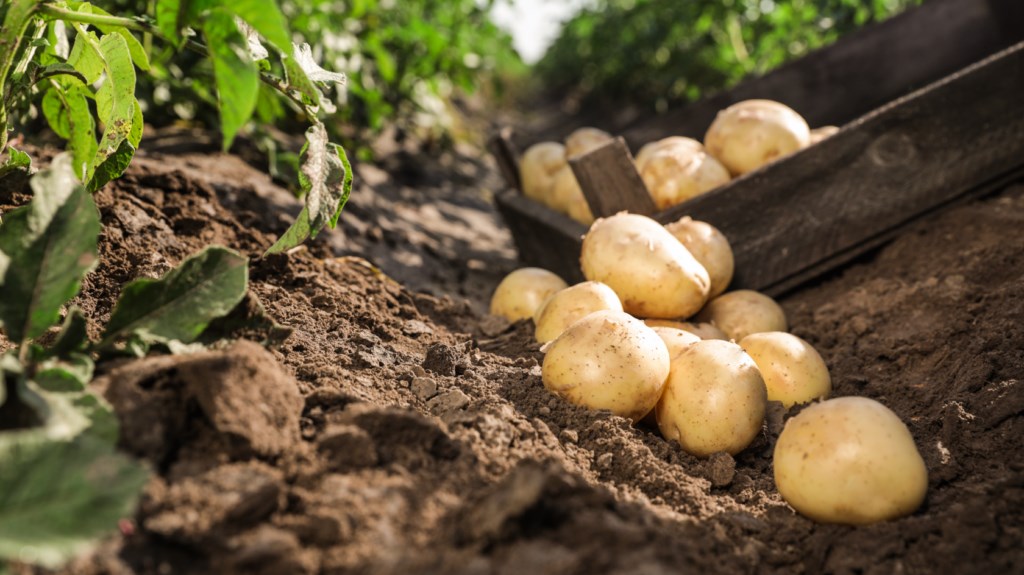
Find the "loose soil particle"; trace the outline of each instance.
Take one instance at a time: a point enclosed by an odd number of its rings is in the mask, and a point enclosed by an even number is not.
[[[469,280],[475,304],[413,292],[380,271],[398,265],[361,226],[385,203],[354,201],[341,233],[351,252],[369,255],[375,262],[333,255],[325,238],[288,256],[258,257],[285,223],[266,217],[284,195],[246,166],[222,156],[141,156],[126,177],[95,195],[102,215],[101,262],[75,303],[86,311],[95,338],[124,282],[140,276],[156,277],[209,242],[235,247],[251,258],[251,297],[292,334],[270,352],[246,342],[196,355],[102,364],[96,385],[115,405],[122,422],[122,448],[145,459],[155,472],[131,527],[65,568],[62,573],[536,573],[1024,573],[1024,322],[1024,188],[1016,187],[921,222],[876,254],[782,300],[794,332],[815,345],[831,368],[836,395],[865,395],[883,402],[907,422],[927,463],[931,479],[926,504],[909,518],[866,527],[824,526],[799,517],[781,500],[772,483],[771,451],[785,416],[775,408],[760,438],[734,458],[695,459],[661,438],[655,430],[606,413],[578,409],[548,394],[540,383],[539,352],[526,322],[504,327],[478,315],[486,283],[509,269],[507,254]],[[417,213],[396,215],[382,235],[414,233],[418,215],[433,204],[442,222],[458,200],[458,190],[429,187]],[[422,262],[431,277],[444,277],[488,255],[436,238],[445,248]],[[389,198],[403,186],[378,173],[374,185]],[[462,222],[495,221],[485,204]],[[0,209],[24,202],[25,195],[0,193]],[[257,341],[269,334],[245,333]]]

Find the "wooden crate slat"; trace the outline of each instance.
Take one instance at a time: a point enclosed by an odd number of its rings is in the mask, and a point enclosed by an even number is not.
[[[686,215],[715,224],[730,238],[736,253],[736,285],[777,293],[861,253],[902,226],[1018,169],[1024,162],[1024,42],[919,91],[868,114],[826,141],[733,182],[728,186],[658,214],[659,221],[668,222]]]
[[[682,135],[701,139],[718,111],[740,101],[755,98],[778,100],[799,111],[813,127],[828,124],[841,125],[936,79],[943,77],[1024,39],[1024,0],[929,0],[920,6],[885,21],[848,34],[832,45],[822,48],[762,76],[747,80],[731,89],[667,114],[626,127],[621,133],[635,146],[669,135]]]
[[[579,260],[582,236],[586,231],[586,227],[568,217],[553,211],[523,196],[513,189],[506,189],[495,196],[496,204],[512,234],[522,261],[528,265],[543,268],[556,273],[571,284],[583,281]]]
[[[605,217],[623,211],[651,216],[656,213],[657,209],[643,181],[637,171],[625,140],[620,137],[588,153],[569,158],[569,163],[584,193],[594,217]]]

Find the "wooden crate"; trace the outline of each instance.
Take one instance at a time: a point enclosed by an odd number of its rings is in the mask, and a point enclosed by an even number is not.
[[[732,286],[778,295],[879,245],[919,218],[1024,177],[1024,0],[930,0],[920,7],[849,36],[831,46],[731,90],[655,120],[629,127],[618,140],[569,161],[596,217],[623,210],[646,214],[666,224],[685,215],[714,224],[730,238],[736,257],[736,274]],[[755,97],[781,100],[806,116],[812,125],[843,124],[841,131],[829,139],[732,181],[724,187],[657,213],[632,163],[627,142],[635,146],[673,134],[701,138],[717,112],[734,102]],[[507,129],[493,140],[493,150],[511,187],[497,195],[497,204],[511,230],[524,263],[553,270],[572,282],[581,280],[578,259],[584,226],[523,197],[518,191],[517,154]]]

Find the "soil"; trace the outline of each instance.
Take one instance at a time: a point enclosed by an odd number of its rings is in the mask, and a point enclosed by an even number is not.
[[[74,560],[62,574],[256,573],[499,573],[1024,573],[1024,188],[1019,186],[927,219],[873,254],[781,300],[795,333],[813,343],[831,368],[835,396],[864,395],[885,403],[907,423],[930,470],[925,506],[907,518],[865,527],[825,526],[800,517],[783,502],[773,484],[771,452],[788,413],[774,408],[760,437],[740,455],[695,459],[645,426],[572,406],[547,393],[540,382],[540,353],[527,323],[508,325],[483,315],[489,291],[515,263],[510,241],[484,190],[496,183],[486,161],[462,152],[431,160],[396,153],[379,167],[365,167],[339,229],[288,255],[259,258],[299,207],[290,194],[235,157],[212,153],[163,153],[152,150],[138,158],[126,176],[95,195],[103,220],[100,267],[88,277],[76,304],[86,310],[95,337],[123,284],[139,276],[156,277],[210,242],[230,246],[251,257],[250,313],[259,305],[290,334],[269,328],[232,334],[241,339],[200,353],[103,363],[94,386],[114,405],[122,425],[121,448],[145,460],[154,471],[137,513],[91,555]],[[0,193],[0,209],[23,203],[25,194]]]

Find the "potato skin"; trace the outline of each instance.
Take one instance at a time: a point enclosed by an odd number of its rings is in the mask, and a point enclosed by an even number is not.
[[[687,148],[696,152],[704,152],[706,148],[698,141],[690,138],[679,136],[671,136],[652,142],[650,142],[641,147],[634,159],[634,163],[638,172],[642,172],[647,162],[654,153],[669,147],[680,147]]]
[[[685,145],[670,145],[660,147],[646,157],[638,171],[658,209],[664,209],[679,204],[727,183],[731,180],[730,172],[717,160],[700,149],[695,149]]]
[[[574,404],[591,408],[608,410],[618,415],[637,421],[650,411],[658,401],[669,373],[670,362],[668,349],[660,337],[640,321],[622,312],[607,310],[592,313],[574,323],[548,346],[542,367],[542,381],[548,390]]]
[[[780,401],[787,408],[814,400],[827,398],[831,391],[831,380],[828,368],[818,352],[806,341],[794,335],[783,332],[764,332],[747,335],[738,343],[756,363],[765,381],[770,401]]]
[[[701,458],[721,451],[736,454],[749,445],[761,430],[767,406],[767,394],[764,382],[753,360],[736,344],[719,340],[702,340],[691,345],[672,360],[668,382],[655,410],[658,425],[665,439],[677,441],[685,451]]]
[[[709,299],[716,297],[724,292],[732,280],[735,269],[734,255],[730,244],[724,234],[711,224],[686,217],[666,225],[666,229],[675,236],[708,271],[711,283]]]
[[[568,287],[567,283],[554,273],[540,268],[529,267],[518,269],[510,273],[500,282],[492,296],[490,304],[490,313],[514,321],[531,318],[548,297],[559,291]]]
[[[720,161],[733,175],[742,175],[809,145],[810,131],[806,121],[795,111],[781,103],[768,100],[747,100],[733,105],[719,112],[705,135],[704,143],[709,153]]]
[[[838,133],[839,127],[828,125],[810,130],[809,145],[814,145]]]
[[[541,142],[532,146],[525,151],[521,158],[519,167],[522,190],[525,196],[552,208],[552,197],[556,175],[562,167],[567,167],[565,151],[565,147],[561,144],[556,142]]]
[[[568,287],[552,295],[538,310],[534,317],[536,340],[540,343],[546,343],[555,339],[572,324],[593,312],[604,310],[622,311],[622,306],[618,297],[612,289],[603,283],[588,281]]]
[[[711,300],[707,304],[695,317],[696,321],[710,323],[724,332],[732,340],[739,341],[752,333],[772,331],[787,331],[788,325],[783,309],[770,297],[752,290],[736,290],[721,295]]]
[[[582,190],[570,166],[564,165],[555,176],[551,196],[551,202],[550,207],[564,214],[568,215],[573,219],[588,226],[593,223],[594,217]]]
[[[600,129],[589,127],[583,127],[574,131],[566,138],[565,143],[566,158],[572,157],[586,153],[614,139],[610,134]]]
[[[605,282],[620,296],[625,311],[637,317],[652,318],[676,318],[687,317],[697,312],[706,301],[710,283],[708,273],[681,243],[656,221],[641,215],[621,213],[607,218],[598,219],[584,238],[581,253],[581,265],[584,276],[589,280]]]
[[[907,427],[896,414],[877,401],[862,397],[842,397],[811,405],[787,422],[777,442],[774,452],[774,471],[777,488],[784,499],[801,514],[818,521],[854,525],[860,525],[889,520],[908,515],[918,508],[925,498],[928,483],[926,466]]]
[[[665,327],[677,329],[688,332],[697,336],[701,339],[718,339],[728,341],[728,336],[721,330],[709,323],[695,323],[682,321],[658,319],[645,319],[644,323],[650,327]]]
[[[684,330],[670,327],[657,326],[652,328],[664,342],[669,350],[670,358],[674,358],[681,353],[692,344],[702,340],[700,337]]]

